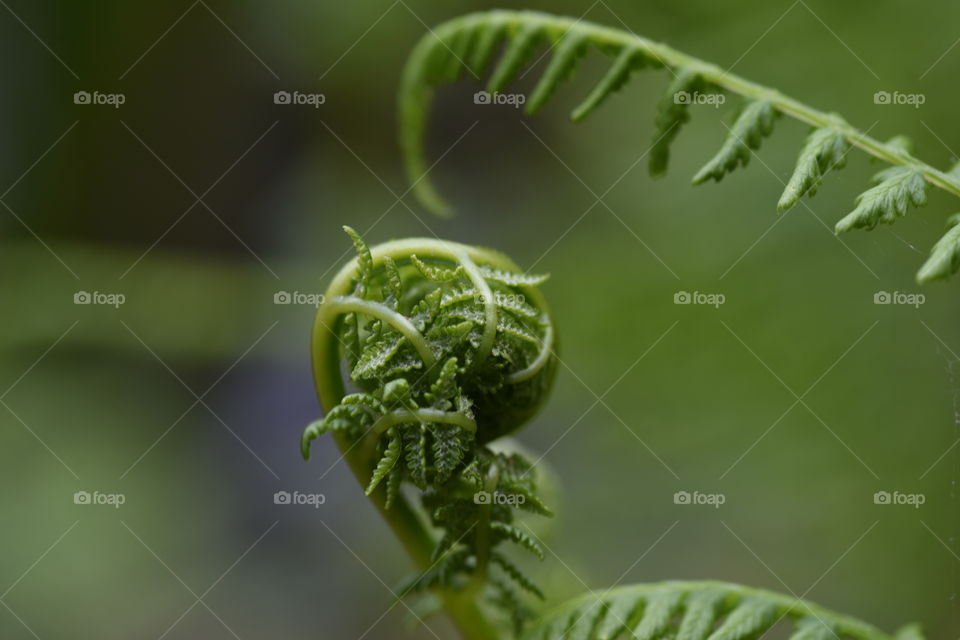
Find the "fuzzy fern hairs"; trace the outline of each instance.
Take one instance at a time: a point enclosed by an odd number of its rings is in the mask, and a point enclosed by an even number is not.
[[[716,66],[634,34],[578,20],[530,11],[491,11],[465,15],[442,24],[423,37],[411,55],[405,68],[399,103],[401,145],[415,194],[427,208],[444,215],[450,208],[424,176],[427,165],[422,141],[435,86],[453,82],[466,70],[478,79],[487,69],[501,44],[505,51],[489,76],[488,91],[501,92],[542,47],[550,50],[550,61],[526,103],[530,114],[538,112],[591,48],[613,59],[607,73],[571,115],[576,122],[585,118],[628,81],[632,72],[644,68],[666,68],[672,78],[658,108],[649,165],[652,176],[666,172],[670,145],[690,116],[689,103],[679,96],[724,91],[744,97],[734,124],[728,130],[719,152],[693,177],[694,184],[721,179],[739,166],[746,165],[765,137],[771,134],[776,116],[785,115],[809,124],[812,128],[777,207],[782,211],[794,207],[804,195],[814,195],[826,173],[842,167],[852,146],[892,166],[875,175],[875,185],[857,198],[854,209],[836,224],[837,233],[894,222],[912,207],[924,206],[930,184],[960,197],[960,161],[946,172],[935,168],[914,157],[909,141],[900,135],[884,143],[863,133],[835,114],[819,111],[781,93],[725,71]],[[960,269],[960,236],[955,217],[950,218],[947,231],[916,276],[921,283],[948,277]]]
[[[528,614],[516,588],[540,598],[541,592],[500,548],[508,541],[542,559],[544,551],[534,537],[513,523],[518,508],[547,517],[552,514],[537,495],[535,470],[521,455],[493,450],[487,444],[519,428],[536,413],[552,386],[556,367],[554,330],[544,299],[536,288],[546,277],[525,274],[506,257],[493,251],[431,239],[395,241],[370,248],[356,232],[346,227],[358,255],[332,281],[316,317],[313,350],[315,377],[325,416],[304,430],[301,451],[308,458],[313,439],[331,431],[356,475],[423,571],[408,583],[404,591],[442,590],[469,611],[474,594],[490,599],[518,631]],[[400,490],[408,483],[420,491],[422,510],[439,536],[433,537]],[[345,395],[339,371],[343,359],[356,392]],[[464,613],[476,626],[478,613]]]

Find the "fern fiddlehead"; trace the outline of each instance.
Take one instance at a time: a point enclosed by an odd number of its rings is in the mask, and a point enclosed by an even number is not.
[[[924,205],[929,184],[960,197],[960,162],[946,172],[919,161],[902,135],[883,143],[854,127],[837,114],[819,111],[797,100],[654,41],[626,32],[579,20],[530,11],[495,10],[465,15],[442,24],[423,37],[407,61],[399,99],[401,145],[414,192],[427,208],[444,215],[450,208],[425,176],[427,165],[424,149],[424,133],[435,86],[455,81],[466,68],[477,78],[488,68],[500,44],[505,51],[490,75],[488,90],[495,93],[504,89],[526,63],[532,62],[539,48],[548,47],[552,57],[526,104],[529,113],[537,112],[575,68],[579,60],[591,47],[614,60],[607,73],[571,116],[576,122],[585,118],[628,81],[633,71],[646,67],[668,69],[673,77],[658,107],[649,166],[652,176],[667,171],[670,144],[690,116],[689,102],[677,98],[685,93],[726,91],[745,98],[719,152],[693,178],[694,185],[717,179],[747,162],[764,137],[771,134],[776,116],[783,114],[813,127],[777,206],[782,212],[796,205],[804,195],[814,195],[826,172],[843,167],[849,147],[856,147],[892,166],[875,175],[876,184],[858,197],[853,211],[835,225],[838,233],[856,228],[873,229],[878,223],[891,224],[910,208]],[[960,268],[960,234],[951,217],[946,232],[916,276],[920,282],[947,278]]]
[[[466,637],[487,637],[470,600],[476,596],[494,599],[518,625],[525,617],[525,607],[514,586],[540,597],[540,591],[499,548],[508,541],[543,558],[539,543],[514,523],[516,509],[551,516],[538,496],[534,469],[520,454],[493,450],[488,443],[514,431],[535,415],[550,389],[556,369],[554,328],[544,299],[537,287],[546,277],[525,274],[501,253],[433,239],[413,239],[390,242],[370,248],[356,232],[346,227],[358,255],[335,276],[316,315],[312,352],[317,389],[326,415],[306,428],[301,443],[303,455],[308,458],[312,441],[327,432],[333,433],[356,475],[423,571],[403,591],[438,590],[447,594],[449,605],[466,609]],[[432,536],[401,491],[406,483],[419,490],[422,510],[440,536]],[[344,359],[355,392],[346,394],[339,370]]]

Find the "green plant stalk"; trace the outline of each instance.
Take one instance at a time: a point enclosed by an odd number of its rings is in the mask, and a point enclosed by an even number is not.
[[[337,329],[344,316],[342,305],[336,301],[350,294],[357,263],[356,257],[341,269],[331,282],[316,316],[312,339],[312,362],[316,387],[322,408],[326,413],[338,404],[346,392],[340,372],[340,346]],[[381,486],[369,497],[420,571],[432,566],[431,556],[435,542],[424,518],[403,495],[398,495],[388,510],[385,505],[386,497],[385,489]],[[373,268],[381,267],[386,256],[398,261],[414,253],[421,259],[459,260],[464,254],[475,261],[503,270],[520,271],[510,259],[496,251],[433,239],[394,240],[372,248]],[[465,640],[498,640],[502,635],[478,604],[471,589],[461,593],[446,591],[441,594],[445,609]],[[374,447],[353,444],[342,434],[334,434],[339,449],[361,486],[365,487],[376,462]],[[529,294],[541,308],[546,308],[541,294],[532,288]]]
[[[628,46],[640,49],[670,68],[685,68],[696,72],[711,84],[747,98],[768,100],[775,109],[795,119],[815,127],[832,127],[843,134],[850,143],[867,153],[892,165],[912,167],[921,172],[927,182],[960,198],[960,178],[926,164],[902,148],[879,141],[851,125],[838,115],[818,110],[780,92],[726,71],[719,67],[647,38],[575,19],[534,12],[495,11],[463,16],[446,23],[435,29],[436,36],[445,42],[447,36],[459,29],[463,24],[481,15],[485,18],[498,17],[511,28],[537,21],[552,32],[554,40],[567,33],[589,37],[591,41],[606,45]],[[412,178],[419,181],[421,176],[417,175]]]

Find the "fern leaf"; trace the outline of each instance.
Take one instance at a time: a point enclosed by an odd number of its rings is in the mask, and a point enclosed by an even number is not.
[[[678,631],[676,640],[707,640],[715,624],[723,598],[723,594],[717,591],[705,590],[689,596],[685,604],[685,612]]]
[[[734,170],[738,165],[747,166],[752,151],[760,147],[762,139],[772,133],[777,112],[768,100],[756,100],[748,103],[738,116],[720,150],[693,178],[693,184],[699,185],[711,178],[719,182],[725,174]]]
[[[796,631],[790,640],[895,640],[892,636],[858,620],[838,614],[802,600],[767,591],[718,582],[668,582],[617,588],[600,595],[591,593],[562,604],[531,624],[522,637],[526,640],[614,640],[627,636],[632,640],[654,640],[672,636],[679,640],[754,640],[768,631],[781,618],[795,623]],[[596,623],[581,628],[575,621],[582,617],[596,617],[601,612]],[[896,640],[921,640],[914,636],[906,635]],[[569,633],[578,628],[577,636]]]
[[[532,330],[525,326],[519,321],[514,319],[510,316],[504,315],[498,316],[497,330],[498,334],[507,335],[513,338],[525,341],[533,345],[540,346],[541,340]]]
[[[544,551],[539,542],[530,535],[515,526],[497,521],[491,522],[491,530],[499,535],[504,539],[508,539],[512,541],[536,555],[540,560],[544,560]]]
[[[532,115],[538,112],[551,96],[562,82],[569,78],[579,59],[586,51],[587,39],[583,34],[567,32],[554,46],[553,57],[531,94],[526,107],[527,113]]]
[[[467,61],[477,33],[475,28],[469,27],[456,30],[452,36],[450,42],[445,43],[448,50],[448,56],[443,76],[443,80],[450,83],[455,82],[459,77],[462,71],[466,68],[473,72],[469,67]]]
[[[633,630],[633,637],[637,640],[654,640],[662,635],[670,624],[680,605],[682,593],[675,590],[664,590],[660,593],[655,593],[648,598],[642,617]]]
[[[625,85],[633,71],[645,65],[646,59],[640,50],[627,46],[622,49],[608,71],[583,102],[572,111],[571,117],[574,121],[578,122],[586,118],[610,96]]]
[[[951,216],[948,220],[947,225],[948,229],[940,240],[934,245],[930,256],[917,274],[917,282],[925,283],[940,279],[945,279],[949,277],[960,269],[960,213]]]
[[[424,277],[434,282],[447,282],[455,280],[462,275],[463,271],[461,265],[454,268],[428,264],[419,259],[414,253],[411,257],[411,261]]]
[[[927,184],[921,171],[915,167],[896,166],[879,172],[874,179],[877,184],[857,197],[856,202],[857,206],[852,212],[838,222],[835,228],[837,233],[845,232],[857,228],[873,229],[879,223],[892,224],[897,218],[905,215],[909,205],[922,206],[926,204],[926,194]]]
[[[670,145],[684,123],[689,120],[689,100],[681,99],[685,95],[692,95],[704,88],[704,82],[699,73],[688,69],[681,69],[671,83],[660,101],[657,112],[652,146],[650,151],[649,172],[652,176],[662,175],[668,167]]]
[[[795,632],[790,638],[790,640],[838,640],[838,635],[832,627],[819,619],[811,617],[812,618],[802,619],[797,623]]]
[[[388,433],[389,441],[387,446],[373,473],[365,492],[369,496],[381,482],[394,468],[401,455],[402,448],[400,436],[393,427]]]
[[[484,71],[496,52],[497,48],[507,31],[506,21],[502,18],[493,17],[488,21],[483,22],[479,28],[474,48],[469,63],[474,72],[478,75]]]
[[[925,640],[925,636],[921,627],[919,624],[914,623],[905,626],[897,630],[895,634],[896,640]]]
[[[842,132],[832,127],[822,127],[816,129],[809,135],[801,152],[795,169],[777,205],[780,212],[791,208],[806,194],[815,195],[824,175],[831,169],[838,169],[844,166],[849,143]]]
[[[389,509],[399,494],[401,482],[402,482],[402,473],[399,468],[395,468],[388,476],[387,479],[385,507]],[[396,467],[400,467],[399,463]]]
[[[711,635],[709,640],[752,640],[758,637],[771,626],[776,619],[777,609],[774,603],[758,598],[756,599],[745,599],[737,608],[733,610],[718,629]]]
[[[632,627],[633,622],[643,606],[643,601],[631,595],[615,596],[601,601],[601,605],[606,605],[604,609],[605,614],[597,628],[595,633],[597,640],[614,640],[624,631]],[[578,614],[583,608],[576,608],[574,615]],[[597,606],[595,600],[587,606]]]
[[[452,399],[458,395],[459,391],[456,380],[456,377],[459,371],[457,357],[452,357],[444,362],[436,379],[431,386],[430,390],[426,395],[427,399],[431,402],[433,407],[443,410],[448,410],[452,405]]]
[[[491,93],[501,92],[518,73],[522,66],[531,59],[543,36],[543,28],[539,23],[533,22],[524,24],[512,38],[506,48],[497,66],[491,76],[487,90]]]
[[[485,280],[511,287],[516,286],[539,286],[549,279],[549,275],[539,275],[509,272],[491,268],[484,265],[480,267],[481,273]]]
[[[352,228],[344,225],[343,229],[350,237],[353,242],[357,256],[358,262],[356,287],[354,292],[356,296],[363,297],[372,278],[373,272],[373,262],[370,250],[366,243],[358,233]]]
[[[356,364],[351,372],[351,376],[356,379],[367,379],[380,376],[383,369],[393,357],[397,355],[401,348],[406,342],[406,338],[397,331],[390,330],[379,340],[365,346]]]
[[[394,261],[390,256],[384,256],[384,266],[387,278],[386,285],[386,303],[392,309],[396,310],[403,292],[402,281],[399,270]]]
[[[463,440],[461,429],[455,426],[436,426],[433,432],[433,456],[436,478],[436,482],[441,484],[446,482],[462,461],[467,451],[467,445]]]
[[[523,589],[543,600],[544,596],[543,592],[531,581],[526,576],[523,572],[504,556],[498,552],[491,555],[491,560],[495,563],[515,582]]]

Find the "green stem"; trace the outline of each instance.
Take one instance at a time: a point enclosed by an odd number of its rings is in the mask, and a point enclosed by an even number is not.
[[[340,374],[341,345],[338,330],[344,316],[337,300],[350,294],[357,269],[356,257],[341,269],[326,291],[325,302],[318,311],[313,331],[312,355],[315,383],[322,407],[326,413],[339,404],[345,393],[344,384]],[[373,269],[381,268],[386,256],[400,263],[414,253],[419,257],[456,263],[465,255],[474,262],[505,270],[519,271],[518,267],[507,257],[495,251],[432,239],[407,239],[386,243],[372,248]],[[435,542],[424,518],[403,495],[397,496],[389,510],[385,505],[385,490],[380,486],[369,497],[418,568],[424,571],[432,565],[431,556]],[[443,591],[441,595],[447,612],[465,640],[498,640],[502,635],[480,606],[472,592]],[[360,484],[365,487],[376,462],[371,447],[356,447],[341,433],[334,437],[344,457]],[[527,294],[539,308],[546,308],[541,294],[532,288]]]

